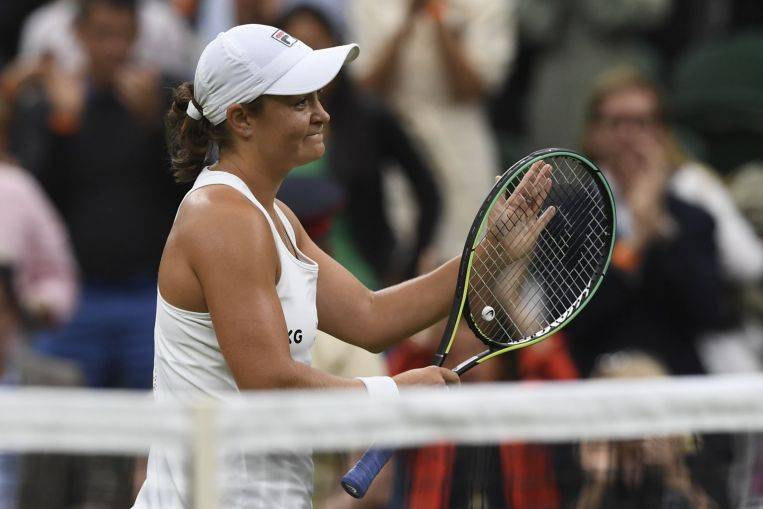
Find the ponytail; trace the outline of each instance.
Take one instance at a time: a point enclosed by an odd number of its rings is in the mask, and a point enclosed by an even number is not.
[[[204,117],[199,120],[190,117],[186,112],[189,102],[193,100],[193,84],[185,81],[174,90],[171,106],[165,117],[166,137],[167,147],[170,155],[172,172],[177,182],[189,182],[195,180],[204,167],[207,161],[207,155],[213,143],[219,143],[226,136],[223,126],[215,127]]]
[[[230,134],[224,122],[216,126],[212,125],[207,118],[203,117],[199,120],[190,117],[187,112],[189,102],[194,101],[194,106],[201,112],[202,108],[196,103],[193,94],[193,84],[189,82],[184,82],[173,91],[173,97],[171,106],[165,117],[166,137],[167,146],[171,161],[172,172],[177,182],[191,182],[196,178],[208,162],[208,157],[214,147],[221,149],[227,146],[230,141]],[[251,102],[244,105],[250,113],[257,114],[262,108],[262,95]]]

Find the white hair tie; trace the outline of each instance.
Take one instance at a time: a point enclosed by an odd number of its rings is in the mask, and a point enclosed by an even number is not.
[[[188,104],[186,111],[188,116],[198,121],[202,119],[203,115],[201,111],[199,111],[195,105],[192,99]]]

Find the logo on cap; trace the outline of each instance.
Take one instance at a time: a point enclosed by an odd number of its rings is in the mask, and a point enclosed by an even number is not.
[[[288,47],[292,46],[296,43],[297,39],[294,38],[285,32],[281,30],[277,30],[272,36],[272,38],[278,41]]]

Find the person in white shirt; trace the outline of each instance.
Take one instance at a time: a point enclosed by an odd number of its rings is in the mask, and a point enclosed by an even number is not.
[[[198,43],[191,29],[167,2],[156,0],[136,0],[138,4],[139,32],[134,51],[134,58],[137,63],[154,67],[170,76],[185,79],[193,73],[194,65],[199,53]],[[53,57],[57,65],[67,72],[74,73],[81,71],[87,60],[85,52],[76,34],[75,21],[78,12],[88,0],[55,0],[38,8],[25,20],[20,39],[19,58],[23,60],[33,60],[49,55]]]
[[[419,150],[426,156],[435,173],[443,198],[443,217],[435,241],[439,257],[445,259],[459,251],[483,196],[492,185],[494,176],[500,172],[497,146],[485,110],[486,100],[504,81],[516,49],[517,29],[512,0],[353,0],[349,5],[348,23],[363,48],[363,52],[353,70],[365,86],[388,100]]]

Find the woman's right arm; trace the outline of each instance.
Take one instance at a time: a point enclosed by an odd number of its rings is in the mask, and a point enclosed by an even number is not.
[[[202,286],[205,300],[212,317],[220,348],[240,389],[363,387],[362,381],[334,376],[292,359],[290,352],[286,324],[276,289],[278,259],[274,240],[266,218],[234,190],[216,189],[204,196],[217,195],[213,205],[207,200],[187,200],[185,231],[181,233],[183,248]],[[407,373],[395,380],[399,385],[416,384],[443,384],[449,375],[445,370],[426,368]]]

